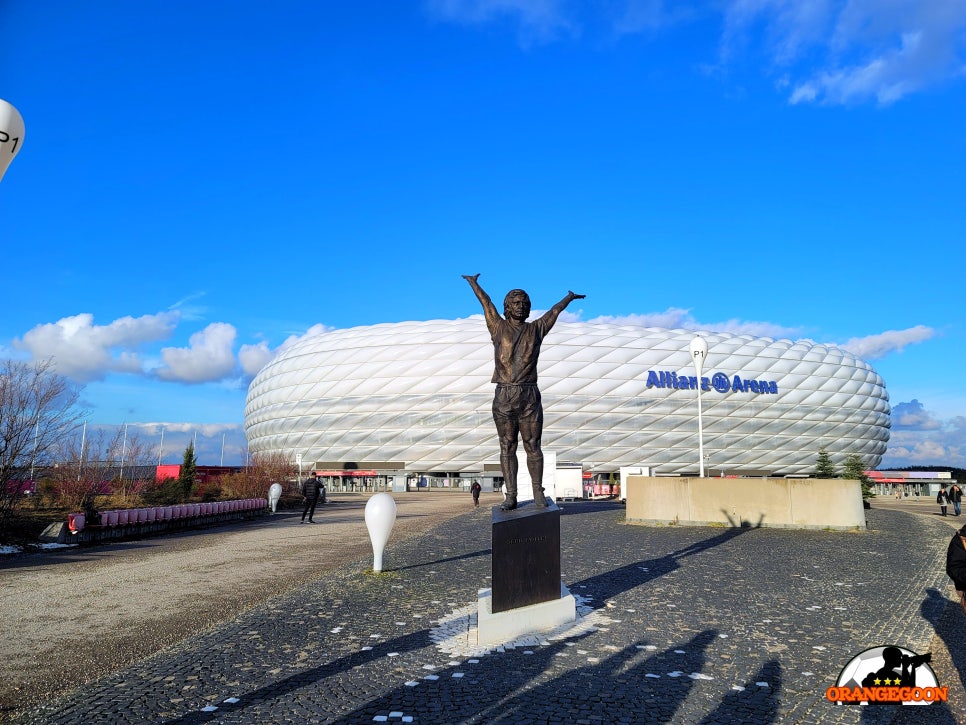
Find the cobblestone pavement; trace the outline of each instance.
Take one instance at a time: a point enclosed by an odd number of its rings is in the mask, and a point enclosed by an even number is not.
[[[471,641],[477,590],[489,584],[490,511],[481,507],[389,548],[383,574],[366,573],[371,559],[348,565],[130,667],[23,714],[19,722],[288,723],[887,723],[916,714],[912,722],[966,722],[961,682],[950,688],[950,702],[925,707],[832,705],[823,696],[851,657],[870,647],[894,644],[921,654],[955,622],[943,565],[950,529],[945,523],[907,512],[875,508],[868,511],[869,531],[858,532],[629,526],[623,523],[623,508],[614,504],[564,503],[561,521],[563,579],[579,600],[582,620],[573,629],[529,638],[492,650],[481,650]]]
[[[966,723],[966,682],[963,678],[966,673],[966,617],[957,602],[950,601],[935,627],[935,632],[927,649],[932,655],[932,667],[940,683],[950,688],[950,716],[937,722]],[[945,535],[948,543],[952,531],[966,523],[966,516],[954,517],[950,505],[948,517],[941,517],[939,507],[931,498],[904,498],[897,501],[889,497],[877,497],[872,504],[877,508],[909,512],[921,515],[943,524],[949,528]],[[904,708],[892,722],[896,725],[913,725],[919,721],[917,709]],[[953,589],[948,587],[949,596],[954,597]]]

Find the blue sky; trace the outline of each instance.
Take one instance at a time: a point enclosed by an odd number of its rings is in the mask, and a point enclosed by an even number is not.
[[[136,425],[152,441],[165,426],[165,462],[178,462],[189,437],[196,436],[202,465],[244,460],[243,412],[247,383],[283,344],[320,330],[395,321],[464,317],[480,310],[461,275],[475,273],[493,295],[524,286],[537,307],[548,307],[570,289],[588,295],[569,309],[585,321],[601,318],[841,344],[870,362],[886,381],[893,407],[892,441],[883,466],[966,464],[966,344],[960,286],[966,211],[966,5],[954,0],[750,1],[427,0],[422,2],[57,1],[0,0],[0,96],[20,109],[26,129],[21,149],[0,183],[0,218],[6,303],[0,322],[0,355],[24,359],[54,358],[60,371],[81,383],[90,425]]]

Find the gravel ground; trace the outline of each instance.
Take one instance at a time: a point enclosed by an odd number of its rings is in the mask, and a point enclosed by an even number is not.
[[[79,547],[0,558],[0,608],[5,633],[0,644],[0,720],[28,706],[133,663],[313,580],[343,564],[372,556],[363,516],[367,496],[334,494],[316,513],[317,525],[291,526],[302,512],[286,511],[249,521],[142,540]],[[397,495],[397,519],[389,546],[417,534],[471,507],[471,497],[452,492]],[[480,505],[497,503],[502,497],[498,494],[484,494]]]

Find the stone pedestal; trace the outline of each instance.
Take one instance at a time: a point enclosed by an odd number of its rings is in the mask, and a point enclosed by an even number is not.
[[[505,512],[494,506],[492,516],[492,573],[491,584],[492,598],[491,611],[496,613],[558,599],[561,595],[560,544],[560,510],[555,503],[548,501],[548,507],[537,507],[531,502],[524,503],[514,510]]]
[[[576,620],[576,601],[567,588],[558,582],[557,598],[552,600],[497,613],[493,613],[491,590],[487,589],[480,590],[478,598],[477,640],[480,645],[493,645],[506,643],[524,635],[540,632],[545,632]]]

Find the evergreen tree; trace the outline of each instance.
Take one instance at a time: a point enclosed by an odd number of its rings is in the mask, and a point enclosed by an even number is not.
[[[858,480],[861,485],[863,499],[871,498],[875,496],[873,489],[873,482],[871,478],[865,474],[863,464],[860,456],[856,453],[848,453],[843,468],[843,478],[853,480]]]
[[[197,464],[194,449],[193,441],[190,441],[185,451],[178,479],[183,493],[184,500],[189,500],[195,481]]]
[[[829,479],[838,478],[838,474],[829,454],[826,448],[820,447],[816,462],[816,466],[812,475],[813,478],[824,479]]]

